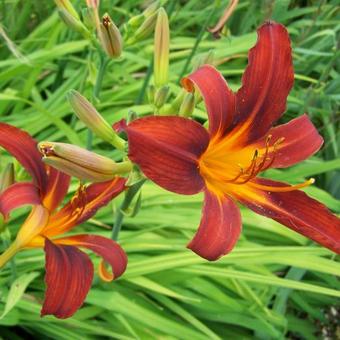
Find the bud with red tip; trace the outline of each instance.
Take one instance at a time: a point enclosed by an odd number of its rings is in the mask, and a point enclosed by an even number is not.
[[[128,173],[132,168],[132,164],[128,161],[118,163],[108,158],[74,145],[65,143],[41,142],[38,146],[39,150],[43,155],[43,162],[67,174],[78,178],[82,180],[89,180],[93,182],[103,182],[112,179],[118,175]]]
[[[101,43],[103,48],[108,56],[112,58],[117,58],[121,55],[123,42],[122,43],[122,38],[119,30],[111,19],[109,15],[105,14],[102,19],[102,21],[100,24],[100,33]]]

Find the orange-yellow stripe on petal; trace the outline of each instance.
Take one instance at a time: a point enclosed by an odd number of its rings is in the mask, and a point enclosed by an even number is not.
[[[47,209],[41,205],[37,205],[33,207],[31,212],[20,229],[17,235],[16,241],[19,248],[23,248],[27,246],[30,242],[32,240],[43,231],[46,226],[48,222],[49,217],[49,213]]]
[[[243,187],[241,191],[237,190],[236,184],[232,195],[243,204],[257,213],[273,219],[295,231],[330,249],[335,252],[340,253],[340,219],[330,212],[324,205],[308,196],[304,192],[299,190],[287,191],[288,184],[261,178],[257,178]],[[272,188],[276,188],[275,192]]]
[[[101,260],[98,269],[98,274],[103,281],[108,282],[112,282],[110,281],[114,280],[114,276],[112,272],[109,271],[106,267],[105,261],[103,260]]]
[[[285,111],[287,98],[294,81],[294,75],[290,39],[287,30],[283,25],[270,21],[268,21],[258,29],[258,40],[255,46],[249,51],[248,66],[242,78],[242,86],[236,94],[236,112],[235,119],[233,123],[234,128],[229,136],[230,143],[246,145],[264,136]]]

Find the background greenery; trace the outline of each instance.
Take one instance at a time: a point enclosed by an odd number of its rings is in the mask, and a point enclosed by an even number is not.
[[[97,277],[82,309],[71,319],[61,320],[51,317],[40,318],[39,313],[44,291],[44,253],[40,250],[25,251],[15,257],[15,266],[8,265],[0,273],[0,297],[2,310],[8,298],[9,289],[24,293],[19,301],[13,301],[14,308],[0,320],[0,336],[4,339],[25,339],[31,336],[35,339],[93,339],[108,338],[131,339],[302,339],[339,338],[339,282],[335,275],[340,273],[340,266],[335,255],[273,221],[243,209],[244,231],[236,248],[231,254],[214,263],[208,263],[187,250],[185,246],[195,231],[199,222],[202,198],[198,195],[189,197],[171,194],[149,183],[143,187],[141,208],[136,217],[128,210],[119,240],[130,258],[127,273],[115,283],[102,283]],[[214,26],[229,1],[168,0],[164,6],[171,11],[171,64],[170,71],[171,89],[175,95],[180,89],[178,80],[196,42],[198,46],[187,72],[198,59],[213,49],[216,63],[234,89],[238,89],[241,75],[247,63],[247,52],[256,40],[255,29],[265,20],[271,18],[287,26],[292,39],[296,82],[288,100],[288,107],[283,122],[307,111],[326,141],[322,151],[308,161],[286,170],[269,170],[270,177],[295,183],[311,176],[317,178],[316,185],[305,190],[312,196],[323,202],[336,213],[340,213],[340,177],[339,52],[340,10],[338,1],[240,1],[228,23],[221,39],[217,40],[204,29],[201,42],[199,32],[206,26]],[[84,125],[75,119],[65,98],[66,90],[76,89],[92,99],[109,122],[116,122],[132,109],[140,115],[152,113],[153,109],[141,92],[153,53],[153,36],[125,48],[122,57],[108,66],[100,96],[100,102],[91,97],[98,61],[88,42],[65,26],[58,17],[53,1],[0,0],[0,120],[25,129],[39,140],[65,141],[85,147],[87,135]],[[141,13],[147,1],[129,0],[122,1],[102,0],[102,14],[106,9],[120,28],[132,16]],[[75,232],[87,231],[109,236],[119,198],[85,225],[77,228]],[[21,208],[13,217],[9,228],[13,238],[28,211]],[[115,158],[115,152],[99,140],[94,138],[93,150]],[[201,103],[193,114],[199,119],[205,119],[204,107]],[[2,151],[1,168],[11,159]],[[17,177],[22,178],[26,175],[16,163]],[[86,1],[74,1],[80,11]],[[73,191],[79,185],[74,180]]]

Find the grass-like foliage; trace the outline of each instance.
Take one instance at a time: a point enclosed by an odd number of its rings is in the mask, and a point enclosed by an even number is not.
[[[340,265],[334,254],[275,222],[243,209],[243,233],[234,251],[216,262],[207,262],[185,248],[195,231],[200,219],[202,197],[174,195],[147,181],[140,194],[124,212],[125,217],[118,240],[129,256],[128,270],[120,279],[111,283],[102,283],[96,275],[85,305],[71,319],[59,320],[53,317],[40,318],[39,312],[44,295],[44,254],[42,250],[28,250],[17,255],[0,273],[0,327],[0,337],[4,339],[126,339],[314,339],[339,337],[339,282],[335,276],[340,273]],[[256,41],[256,28],[270,18],[285,25],[292,39],[295,84],[288,98],[287,112],[281,120],[285,122],[307,112],[325,141],[322,150],[309,160],[285,170],[268,170],[268,177],[298,184],[313,175],[317,183],[305,191],[336,213],[340,214],[340,177],[339,52],[340,8],[337,0],[287,0],[239,1],[218,40],[207,29],[217,23],[229,1],[168,0],[162,2],[169,16],[171,37],[169,71],[171,100],[181,91],[179,80],[212,52],[215,63],[234,91],[240,86],[240,77],[247,64],[247,53]],[[65,95],[70,89],[75,89],[91,100],[109,123],[114,123],[134,112],[138,116],[152,113],[155,108],[147,100],[147,86],[152,83],[153,34],[126,45],[120,57],[107,65],[99,95],[93,92],[100,61],[97,53],[79,33],[73,31],[59,18],[54,1],[0,0],[0,120],[28,131],[36,139],[71,143],[84,147],[89,143],[88,130],[74,115]],[[108,12],[118,27],[123,31],[123,25],[133,16],[140,14],[149,2],[140,0],[101,0],[101,13]],[[109,237],[122,196],[98,212],[94,218],[76,229]],[[8,229],[2,236],[2,251],[14,237],[29,210],[22,208],[14,212]],[[114,159],[120,154],[97,137],[91,141],[93,151]],[[204,104],[200,103],[192,114],[199,121],[207,120]],[[2,150],[0,164],[2,169],[9,161],[11,156]],[[22,179],[25,175],[21,167],[15,163],[16,177]],[[79,13],[85,6],[85,1],[73,1]],[[74,179],[71,190],[76,190],[79,183]],[[91,254],[95,264],[99,259]]]

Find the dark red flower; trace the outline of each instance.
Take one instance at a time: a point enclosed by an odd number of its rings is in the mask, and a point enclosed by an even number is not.
[[[202,219],[197,233],[187,247],[208,260],[215,260],[232,250],[241,232],[241,220],[236,201],[240,202],[257,213],[271,218],[336,252],[340,252],[340,220],[324,206],[298,189],[311,184],[313,179],[296,186],[256,177],[259,173],[269,168],[284,168],[295,164],[304,160],[319,150],[323,141],[307,115],[303,115],[283,125],[272,127],[285,111],[287,97],[293,84],[294,77],[289,36],[284,26],[273,22],[267,22],[258,29],[258,40],[255,46],[250,50],[248,66],[242,78],[242,86],[237,93],[233,93],[222,76],[214,67],[205,65],[184,79],[182,83],[188,91],[199,90],[205,102],[209,120],[209,127],[208,131],[195,121],[185,118],[170,116],[139,118],[128,125],[120,124],[127,133],[129,141],[129,156],[132,161],[138,164],[146,176],[165,189],[177,193],[190,195],[203,191],[205,195]]]
[[[60,236],[79,224],[84,222],[93,216],[100,207],[104,206],[125,189],[126,179],[118,177],[106,182],[92,184],[87,187],[81,186],[71,200],[59,210],[57,210],[65,197],[70,183],[70,177],[48,166],[43,163],[35,140],[25,132],[7,124],[0,123],[0,145],[15,157],[32,176],[32,182],[18,183],[13,184],[0,194],[0,213],[8,220],[10,212],[17,207],[28,204],[33,206],[32,211],[20,229],[16,239],[7,251],[0,255],[0,267],[6,263],[10,257],[24,248],[39,247],[44,248],[46,256],[46,275],[45,279],[47,288],[41,315],[52,314],[59,318],[66,318],[72,316],[82,304],[90,288],[93,277],[93,266],[88,255],[77,248],[82,247],[91,250],[103,258],[99,271],[100,276],[107,281],[117,278],[126,270],[127,258],[122,248],[114,241],[101,236],[87,234],[60,238]],[[112,274],[105,269],[103,260],[111,266]]]

